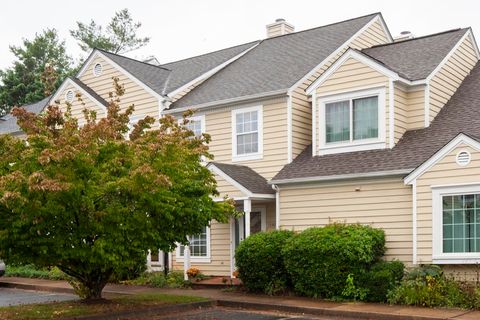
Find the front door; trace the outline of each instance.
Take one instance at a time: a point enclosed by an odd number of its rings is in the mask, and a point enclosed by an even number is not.
[[[250,213],[250,235],[252,235],[259,232],[266,231],[266,206],[259,206],[257,207],[252,207],[252,211]],[[232,224],[231,229],[233,237],[232,246],[232,266],[235,266],[235,261],[234,257],[236,250],[239,245],[245,238],[245,216],[243,215],[235,219],[234,219]],[[235,268],[232,268],[232,272],[233,272]]]

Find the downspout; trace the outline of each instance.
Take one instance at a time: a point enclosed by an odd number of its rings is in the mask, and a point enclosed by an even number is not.
[[[287,163],[291,163],[293,158],[292,143],[292,95],[291,91],[288,91],[287,94]]]
[[[412,184],[412,220],[413,218],[412,225],[412,233],[413,231],[412,238],[413,245],[412,252],[412,261],[413,265],[417,265],[417,192],[416,179]]]
[[[276,207],[275,218],[275,229],[278,230],[280,229],[280,190],[278,186],[278,185],[273,184],[272,187],[276,192],[275,195]]]

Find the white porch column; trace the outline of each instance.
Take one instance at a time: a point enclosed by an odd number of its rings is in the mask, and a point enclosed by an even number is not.
[[[249,237],[251,229],[250,228],[250,221],[251,205],[251,201],[250,199],[246,199],[245,201],[244,199],[244,208],[245,226],[244,224],[245,230],[245,238]]]
[[[151,260],[151,251],[149,248],[147,256],[147,271],[150,272],[152,271]]]
[[[187,281],[188,279],[187,271],[190,267],[191,265],[190,256],[190,252],[189,245],[185,245],[184,248],[184,280]],[[189,243],[190,239],[187,235],[187,240]]]

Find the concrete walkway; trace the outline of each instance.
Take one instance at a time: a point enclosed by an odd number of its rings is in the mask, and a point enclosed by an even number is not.
[[[142,286],[108,285],[104,290],[104,294],[165,293],[165,294],[198,296],[215,300],[219,306],[260,310],[275,310],[283,312],[300,313],[325,316],[360,319],[449,319],[476,320],[480,319],[480,311],[473,311],[453,309],[435,309],[382,304],[360,303],[342,303],[298,297],[288,297],[280,296],[274,297],[236,292],[228,292],[224,290],[212,289],[161,289]],[[74,291],[66,281],[57,281],[9,277],[1,277],[0,286],[54,292],[69,293]]]

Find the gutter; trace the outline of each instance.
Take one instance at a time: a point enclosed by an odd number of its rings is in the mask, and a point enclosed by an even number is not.
[[[280,89],[282,90],[277,90],[264,93],[261,93],[244,96],[221,100],[210,102],[205,103],[192,106],[186,107],[177,108],[163,111],[164,114],[171,114],[183,112],[189,110],[197,110],[204,109],[210,107],[219,107],[230,104],[234,103],[241,102],[258,99],[275,97],[276,96],[282,96],[287,94],[288,89]]]
[[[334,181],[361,178],[379,177],[386,176],[400,176],[405,175],[413,171],[414,168],[410,169],[402,169],[398,170],[382,171],[363,173],[346,174],[342,175],[322,176],[307,177],[299,178],[285,179],[271,180],[267,182],[272,185],[287,184],[305,183],[312,182],[317,182]]]

